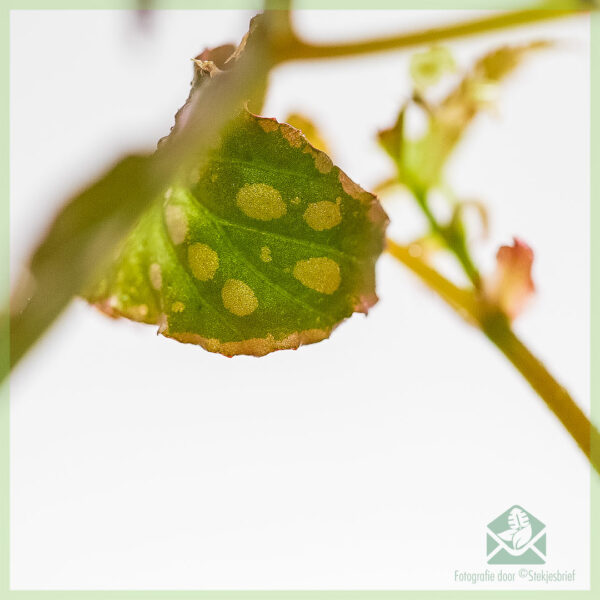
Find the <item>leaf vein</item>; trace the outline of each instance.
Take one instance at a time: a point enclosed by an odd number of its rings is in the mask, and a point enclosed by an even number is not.
[[[255,267],[244,252],[236,245],[222,229],[219,224],[219,217],[212,212],[209,208],[204,205],[192,194],[188,193],[194,203],[212,221],[214,226],[235,254],[239,256],[249,269],[257,276],[290,301],[313,313],[318,315],[328,321],[330,316],[302,300],[294,296],[274,281],[267,275]]]
[[[244,339],[247,337],[241,330],[230,322],[229,314],[225,314],[225,309],[221,310],[203,296],[201,291],[198,287],[197,282],[193,275],[189,270],[186,264],[180,260],[170,240],[163,217],[161,217],[161,224],[165,238],[170,241],[166,245],[174,260],[175,264],[179,265],[181,269],[185,274],[187,278],[191,283],[193,288],[197,291],[197,296],[201,304],[202,304],[209,308],[212,312],[216,314],[218,318],[224,325],[241,338]]]

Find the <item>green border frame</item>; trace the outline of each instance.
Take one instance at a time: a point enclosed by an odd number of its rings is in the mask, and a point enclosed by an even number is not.
[[[37,600],[88,599],[132,600],[136,599],[167,600],[186,599],[251,600],[269,598],[287,600],[334,600],[449,599],[468,597],[498,600],[509,597],[527,600],[536,600],[549,593],[555,598],[600,598],[600,569],[594,570],[593,564],[600,565],[600,477],[592,471],[590,480],[591,506],[591,522],[590,591],[554,591],[550,590],[520,591],[500,590],[496,591],[470,590],[426,591],[327,591],[317,590],[295,591],[274,590],[230,591],[107,590],[89,591],[72,590],[42,591],[10,590],[10,557],[9,524],[10,516],[9,467],[9,384],[0,385],[0,599]],[[600,12],[591,16],[591,185],[590,213],[591,343],[590,358],[592,415],[599,415],[598,396],[600,388],[600,271],[597,267],[600,263],[600,208],[594,205],[593,199],[600,197],[600,169],[594,172],[593,165],[600,165]],[[3,0],[0,12],[0,30],[4,32],[0,60],[5,89],[3,99],[5,118],[1,121],[0,136],[6,141],[2,146],[1,162],[4,175],[4,193],[0,210],[0,289],[3,296],[9,288],[9,77],[10,11],[28,9],[135,9],[135,1],[106,0]],[[527,2],[520,0],[300,0],[294,3],[294,8],[347,9],[512,9],[526,7]],[[154,9],[260,9],[262,4],[254,0],[153,0]],[[9,363],[8,316],[0,313],[0,368]],[[600,448],[592,448],[592,453],[600,452]]]

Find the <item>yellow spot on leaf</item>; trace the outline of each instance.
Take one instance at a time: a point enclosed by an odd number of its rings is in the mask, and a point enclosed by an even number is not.
[[[316,155],[314,157],[315,166],[320,173],[327,174],[332,170],[333,164],[330,158],[325,153],[317,151]]]
[[[327,145],[318,128],[312,120],[301,114],[297,113],[293,113],[284,118],[285,122],[299,130],[302,131],[309,143],[316,148],[324,152],[328,152]],[[302,152],[306,152],[305,148]]]
[[[258,220],[267,221],[279,218],[286,214],[287,210],[286,206],[279,192],[271,186],[261,183],[255,184],[246,184],[238,191],[236,200],[239,208],[248,216]]]
[[[357,184],[353,181],[342,171],[340,171],[338,177],[344,191],[353,198],[360,201],[371,201],[372,196],[366,192]]]
[[[162,286],[162,273],[160,265],[157,263],[152,263],[149,268],[149,276],[150,282],[152,286],[155,290],[160,290]]]
[[[296,196],[289,202],[294,205],[299,205],[301,203],[301,199],[300,198]]]
[[[252,289],[245,283],[236,279],[230,279],[225,282],[221,292],[223,303],[226,309],[235,315],[240,316],[246,316],[254,312],[258,306],[258,301]]]
[[[282,135],[288,142],[292,147],[296,148],[300,148],[304,144],[306,144],[306,140],[303,135],[300,131],[284,123],[280,125],[280,131]]]
[[[202,243],[196,243],[188,247],[188,262],[194,276],[201,281],[207,281],[213,278],[216,271],[219,265],[219,258],[217,253],[207,245]]]
[[[258,123],[262,129],[266,132],[271,132],[278,129],[279,125],[275,119],[265,118],[259,118]]]
[[[185,304],[180,301],[176,301],[172,304],[171,308],[172,312],[179,313],[185,310]]]
[[[265,246],[266,247],[262,247],[260,253],[260,257],[263,262],[271,262],[272,258],[271,252],[270,248]]]
[[[326,201],[322,201],[309,204],[303,216],[307,224],[313,229],[317,231],[321,231],[330,229],[336,226],[342,221],[339,198],[337,203]]]
[[[303,149],[302,152],[306,154],[310,154],[314,160],[315,166],[319,172],[325,174],[330,172],[333,168],[333,164],[331,160],[328,155],[321,151],[311,147],[310,145],[306,145]]]
[[[188,229],[188,222],[187,217],[182,207],[177,205],[167,205],[165,209],[165,221],[169,236],[174,244],[180,244],[185,240]]]
[[[340,268],[337,262],[327,257],[319,257],[298,261],[295,265],[293,271],[294,277],[300,281],[304,286],[324,294],[333,294],[338,288],[341,282]]]

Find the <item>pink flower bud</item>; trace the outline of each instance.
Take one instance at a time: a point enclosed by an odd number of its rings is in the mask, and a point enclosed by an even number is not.
[[[496,305],[513,321],[523,310],[526,304],[535,291],[535,287],[531,275],[531,271],[534,255],[533,250],[524,242],[517,238],[513,238],[513,246],[501,246],[497,253],[497,266],[494,274],[485,281],[484,288],[485,293],[489,300]]]

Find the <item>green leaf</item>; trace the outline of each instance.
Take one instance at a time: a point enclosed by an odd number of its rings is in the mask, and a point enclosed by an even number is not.
[[[155,156],[133,155],[124,158],[94,183],[68,201],[50,226],[46,235],[32,256],[28,269],[21,274],[10,302],[11,316],[10,321],[11,360],[14,365],[57,316],[72,297],[93,281],[99,270],[110,261],[110,253],[136,224],[140,216],[151,204],[153,198],[165,189]],[[8,373],[6,365],[0,374],[0,381]]]
[[[376,302],[374,266],[383,246],[387,217],[374,195],[365,192],[291,126],[244,112],[223,131],[221,142],[202,163],[203,167],[179,179],[147,212],[122,247],[113,265],[85,296],[109,315],[157,325],[161,334],[185,342],[199,344],[210,351],[230,355],[242,354],[263,355],[278,349],[292,348],[326,339],[337,324],[355,312],[365,312]]]
[[[22,270],[8,305],[0,309],[0,337],[10,338],[10,364],[0,356],[0,382],[9,372],[61,312],[74,295],[90,288],[112,259],[115,250],[156,199],[171,183],[176,174],[194,164],[200,164],[223,126],[238,112],[245,102],[260,100],[268,71],[273,64],[265,59],[268,43],[264,28],[258,25],[271,23],[271,14],[267,13],[251,20],[250,34],[245,37],[242,46],[228,59],[236,61],[226,74],[219,69],[230,48],[207,50],[198,58],[192,93],[178,114],[171,134],[161,141],[158,149],[153,155],[125,157],[111,169],[68,201],[40,240],[28,266]]]

